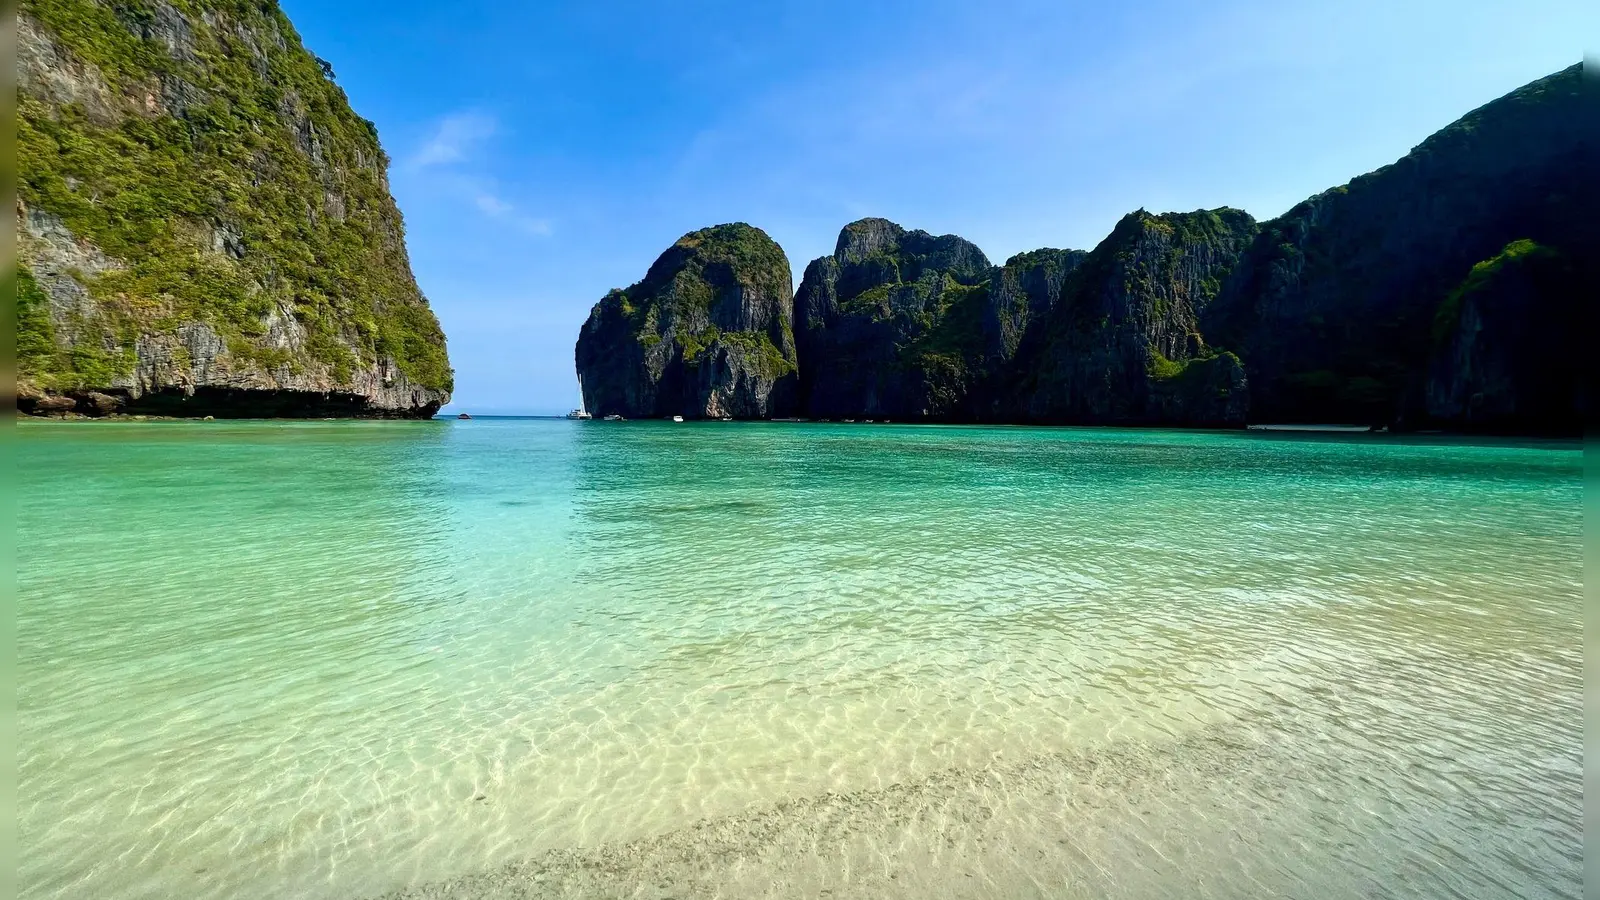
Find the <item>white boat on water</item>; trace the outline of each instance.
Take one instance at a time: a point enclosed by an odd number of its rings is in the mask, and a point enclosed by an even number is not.
[[[581,375],[578,380],[579,384],[580,398],[580,403],[578,408],[573,410],[566,414],[566,418],[576,420],[587,420],[592,419],[592,415],[587,412],[582,389]]]
[[[671,421],[678,423],[684,422],[683,416],[679,415],[675,415],[671,417]]]

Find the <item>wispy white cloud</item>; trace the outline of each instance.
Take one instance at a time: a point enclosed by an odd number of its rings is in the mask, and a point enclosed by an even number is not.
[[[542,237],[552,233],[550,220],[526,215],[504,195],[493,178],[482,173],[486,143],[499,132],[499,121],[493,116],[480,111],[464,110],[445,116],[436,123],[427,137],[404,161],[401,168],[408,175],[425,178],[433,187],[475,208],[486,217],[507,223],[531,236]]]
[[[407,168],[416,171],[432,167],[465,162],[480,145],[498,131],[498,121],[492,116],[476,111],[462,111],[446,116],[437,123],[428,139],[406,161]]]
[[[476,206],[485,213],[492,216],[501,216],[510,213],[514,208],[510,203],[493,194],[485,193],[478,193],[474,199]]]
[[[531,236],[544,237],[551,235],[553,231],[552,223],[547,219],[524,216],[519,216],[514,219],[514,224],[523,231]]]
[[[490,218],[505,222],[532,236],[541,237],[551,235],[552,227],[548,220],[529,216],[521,212],[515,204],[505,199],[494,187],[493,183],[487,180],[469,179],[459,179],[457,186],[459,195],[469,198],[476,208]]]

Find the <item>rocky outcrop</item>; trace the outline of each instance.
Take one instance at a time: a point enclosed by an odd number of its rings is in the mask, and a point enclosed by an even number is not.
[[[795,356],[775,340],[772,398],[792,375],[796,413],[826,419],[1243,426],[1247,421],[1341,423],[1517,432],[1576,433],[1589,411],[1581,340],[1600,288],[1600,83],[1575,66],[1493,101],[1430,138],[1398,162],[1314,197],[1266,224],[1237,209],[1128,214],[1093,251],[1037,250],[992,268],[978,247],[954,235],[934,236],[873,217],[845,226],[833,253],[809,264],[793,304]],[[714,345],[708,319],[665,287],[687,263],[674,262],[627,292],[616,292],[595,308],[578,348],[586,396],[598,410],[783,415],[791,404],[758,401],[768,382],[736,375],[749,364],[731,358],[690,370],[679,363]],[[725,384],[754,384],[743,400]]]
[[[352,113],[344,95],[273,3],[237,4],[197,0],[179,5],[160,0],[24,0],[18,19],[18,402],[24,412],[97,415],[119,412],[225,416],[295,415],[428,416],[448,401],[453,381],[441,330],[410,272],[400,215],[388,193],[386,157],[371,123]]]
[[[1267,224],[1201,323],[1211,342],[1239,353],[1250,375],[1252,418],[1265,421],[1354,422],[1408,426],[1473,427],[1480,414],[1469,400],[1473,381],[1499,377],[1458,368],[1456,387],[1441,385],[1442,372],[1496,355],[1463,349],[1477,341],[1460,336],[1436,368],[1434,322],[1476,264],[1493,259],[1516,240],[1531,240],[1575,261],[1600,252],[1595,212],[1600,205],[1600,90],[1574,66],[1497,99],[1435,134],[1397,162],[1309,199]],[[1509,287],[1490,304],[1542,334],[1538,365],[1576,353],[1570,322],[1537,319],[1546,304],[1529,301],[1513,312],[1508,297],[1525,289]],[[1569,406],[1556,420],[1575,431],[1583,412]],[[1590,311],[1600,286],[1590,281],[1576,286]],[[1468,325],[1488,307],[1464,307]],[[1525,395],[1500,408],[1541,402]],[[1500,345],[1502,335],[1483,333],[1481,339]]]
[[[1095,252],[1045,249],[1018,255],[993,268],[979,248],[959,237],[910,231],[884,219],[865,219],[845,226],[834,253],[811,263],[795,300],[802,409],[808,417],[943,421],[1133,422],[1242,426],[1248,401],[1238,358],[1213,353],[1199,335],[1198,318],[1256,231],[1254,220],[1238,210],[1223,210],[1177,215],[1131,214]]]
[[[922,231],[908,231],[884,219],[868,218],[847,225],[840,233],[834,253],[809,264],[795,300],[796,334],[799,352],[801,408],[811,417],[870,417],[900,419],[939,419],[959,416],[969,387],[981,377],[986,348],[982,329],[988,303],[989,261],[976,246],[954,235],[934,236]]]
[[[1218,426],[1243,426],[1248,405],[1244,375],[1237,357],[1214,352],[1202,337],[1198,321],[1256,232],[1256,222],[1242,210],[1224,209],[1157,216],[1141,210],[1124,217],[1109,236],[1068,275],[1038,339],[1019,360],[1005,393],[1012,405],[1003,414],[1012,420],[1069,423],[1137,423]]]
[[[708,228],[685,235],[655,261],[643,280],[625,289],[613,290],[594,306],[580,334],[574,355],[586,407],[595,416],[620,415],[631,418],[680,415],[690,418],[760,418],[787,415],[793,411],[796,372],[792,280],[789,263],[781,248],[763,232],[742,222]]]

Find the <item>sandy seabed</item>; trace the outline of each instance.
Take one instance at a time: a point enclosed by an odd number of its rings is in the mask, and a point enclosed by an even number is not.
[[[978,769],[948,769],[918,781],[875,789],[795,799],[625,843],[553,850],[495,870],[413,887],[387,895],[387,900],[434,898],[838,898],[1132,896],[1259,896],[1285,888],[1279,871],[1267,882],[1254,876],[1235,852],[1263,822],[1254,810],[1235,807],[1213,822],[1206,807],[1227,799],[1230,780],[1275,777],[1261,742],[1219,729],[1209,729],[1167,746],[1131,742],[1080,755],[1046,755],[1018,762],[999,760]],[[1195,828],[1177,829],[1179,816]]]

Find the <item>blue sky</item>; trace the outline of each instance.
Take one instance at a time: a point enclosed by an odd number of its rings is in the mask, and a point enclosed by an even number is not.
[[[393,161],[390,181],[406,220],[413,268],[447,332],[458,388],[450,412],[559,414],[577,403],[572,346],[590,307],[607,289],[633,283],[680,234],[706,225],[747,220],[782,244],[798,277],[808,260],[831,251],[840,226],[867,214],[975,241],[994,261],[1040,246],[1092,248],[1126,211],[1238,206],[1267,219],[1309,195],[1393,160],[1456,117],[1528,81],[1576,62],[1600,37],[1600,3],[1346,0],[1342,2],[851,2],[493,3],[486,0],[281,0],[309,48],[332,63],[356,110],[376,122]]]

